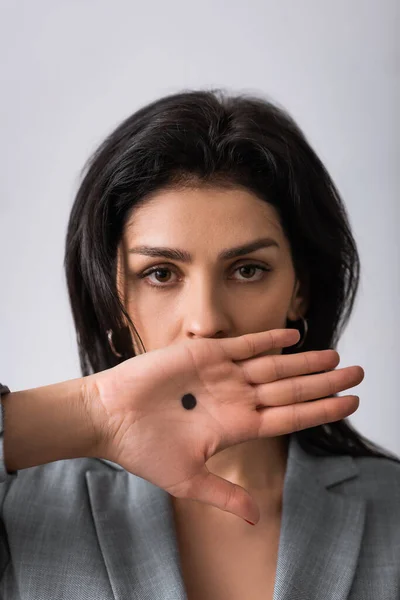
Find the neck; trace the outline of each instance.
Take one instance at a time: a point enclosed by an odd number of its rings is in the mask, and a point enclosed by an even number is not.
[[[241,486],[250,492],[261,493],[267,497],[281,491],[283,487],[286,469],[290,435],[250,440],[227,448],[212,456],[206,463],[207,468],[213,473],[231,482]]]

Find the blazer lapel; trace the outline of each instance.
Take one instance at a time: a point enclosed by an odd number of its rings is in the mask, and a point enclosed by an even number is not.
[[[348,598],[355,572],[363,534],[366,512],[366,501],[360,497],[342,495],[334,488],[339,483],[357,476],[359,471],[352,456],[335,456],[323,457],[311,456],[302,449],[298,442],[296,435],[292,434],[284,486],[282,520],[276,577],[273,600],[297,600],[302,597],[311,600],[344,600]]]
[[[283,508],[276,577],[273,600],[297,600],[301,597],[310,600],[347,600],[350,591],[361,545],[366,513],[366,501],[360,497],[342,495],[334,486],[359,474],[354,460],[349,456],[318,457],[309,455],[300,446],[295,433],[290,438],[289,452],[283,494]],[[141,478],[128,473],[118,465],[104,459],[99,459],[113,468],[106,471],[87,471],[86,478],[95,526],[115,600],[130,598],[138,600],[187,600],[181,569],[170,494]]]
[[[130,474],[116,464],[104,460],[115,467],[107,472],[87,471],[86,478],[96,531],[115,600],[126,600],[130,598],[137,600],[186,600],[183,581],[180,569],[178,548],[174,532],[173,515],[168,493],[143,479]]]

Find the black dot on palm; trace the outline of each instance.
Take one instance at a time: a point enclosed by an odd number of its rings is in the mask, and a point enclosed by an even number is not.
[[[196,406],[197,402],[197,401],[194,395],[190,393],[186,393],[181,399],[183,407],[188,410],[192,409]]]

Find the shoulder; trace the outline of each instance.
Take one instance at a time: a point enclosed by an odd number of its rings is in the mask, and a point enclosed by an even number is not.
[[[363,539],[363,549],[369,556],[378,555],[380,560],[389,561],[400,546],[400,463],[383,457],[365,457],[351,457],[351,462],[353,466],[351,476],[347,479],[333,486],[332,493],[340,496],[346,503],[346,498],[351,499],[360,499],[365,508],[365,517]]]
[[[352,457],[356,476],[340,484],[341,492],[348,494],[353,494],[364,497],[368,501],[371,506],[375,506],[386,510],[393,507],[392,515],[400,522],[400,462],[383,457],[362,456],[364,457]]]
[[[396,494],[400,500],[400,460],[398,461],[383,457],[355,457],[354,460],[359,472],[359,484],[368,489],[379,491],[380,495],[390,494],[391,495]]]

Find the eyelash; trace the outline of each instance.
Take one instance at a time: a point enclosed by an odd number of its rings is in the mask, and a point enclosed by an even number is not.
[[[157,265],[147,270],[137,274],[138,279],[147,279],[147,283],[152,287],[163,289],[167,288],[172,286],[173,284],[166,283],[165,285],[161,283],[157,284],[153,283],[150,283],[149,276],[153,273],[159,271],[169,271],[174,272],[170,267],[163,266],[161,265]],[[257,264],[249,263],[238,266],[235,270],[238,270],[245,267],[253,267],[260,270],[264,272],[269,272],[272,270],[270,268]],[[250,283],[255,283],[260,281],[265,278],[263,277],[255,281],[247,280]],[[242,283],[246,283],[246,278],[240,282]]]

